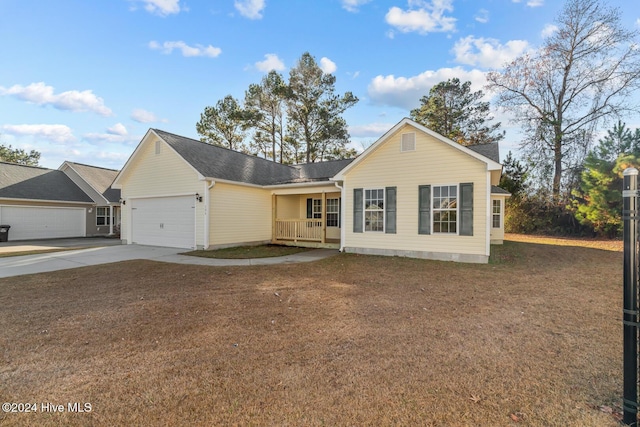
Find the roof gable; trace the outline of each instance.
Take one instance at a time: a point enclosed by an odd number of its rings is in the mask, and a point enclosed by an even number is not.
[[[116,170],[104,168],[78,163],[67,161],[58,169],[63,170],[67,167],[72,169],[82,179],[95,191],[103,197],[108,202],[116,203],[119,202],[120,196],[120,190],[114,189],[111,186],[119,171]]]
[[[352,162],[334,176],[332,180],[343,180],[346,173],[364,161],[374,152],[385,143],[403,127],[407,125],[434,138],[438,142],[445,144],[485,164],[488,170],[501,170],[502,167],[499,162],[498,144],[485,144],[473,146],[463,146],[439,134],[408,118],[404,118],[382,136],[362,153]]]
[[[83,191],[62,171],[30,166],[0,162],[0,198],[69,202],[93,203],[93,200]]]
[[[200,179],[224,180],[243,184],[261,186],[284,185],[288,184],[327,181],[354,159],[350,159],[295,165],[286,165],[252,155],[239,152],[223,147],[181,136],[157,129],[150,129],[113,182],[113,188],[121,188],[121,182],[122,178],[132,166],[134,158],[140,155],[142,145],[151,143],[156,140],[153,135],[162,141],[199,175]]]

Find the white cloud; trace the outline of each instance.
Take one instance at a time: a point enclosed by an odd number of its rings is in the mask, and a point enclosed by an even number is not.
[[[536,7],[543,6],[544,4],[544,0],[528,0],[526,4],[527,6],[532,7]],[[523,1],[521,0],[512,0],[513,3],[520,3]]]
[[[101,133],[87,133],[82,135],[82,139],[92,144],[112,143],[113,144],[127,144],[129,145],[134,144],[140,141],[142,137],[135,135],[130,135],[124,125],[118,123],[111,127],[107,128],[105,132]]]
[[[152,40],[148,45],[149,48],[153,50],[159,50],[164,54],[171,54],[174,49],[179,49],[184,57],[210,57],[214,58],[218,56],[222,53],[221,49],[211,45],[205,46],[198,44],[191,46],[182,41],[167,41],[162,44]]]
[[[640,19],[639,17],[636,21],[636,26],[640,27]]]
[[[372,102],[377,105],[387,105],[409,110],[419,106],[419,101],[422,96],[427,95],[431,87],[440,82],[457,77],[463,82],[467,81],[471,81],[473,90],[481,90],[486,83],[485,72],[478,70],[467,71],[458,66],[454,68],[442,68],[436,71],[428,70],[416,76],[406,77],[396,77],[392,75],[383,76],[379,75],[372,79],[368,87],[368,95]]]
[[[445,12],[452,12],[453,8],[452,4],[454,0],[433,0],[429,1],[421,0],[408,0],[409,9],[405,11],[398,7],[391,7],[385,17],[387,23],[400,31],[405,33],[412,32],[417,32],[420,34],[426,34],[432,32],[450,32],[455,31],[456,18],[449,16],[444,16]]]
[[[147,111],[143,109],[135,109],[130,116],[132,120],[141,123],[161,122],[160,121],[167,122],[163,118],[162,120],[157,117],[154,113]]]
[[[372,0],[342,0],[341,3],[342,3],[342,7],[346,10],[353,13],[358,12],[360,6],[361,6],[371,1]]]
[[[349,126],[348,130],[351,137],[357,138],[370,137],[379,137],[384,134],[390,129],[394,126],[394,124],[386,123],[376,122],[363,125]]]
[[[512,40],[503,45],[496,39],[468,36],[457,41],[452,50],[455,55],[455,61],[459,63],[474,66],[479,66],[485,68],[500,68],[506,63],[511,61],[528,49],[529,45],[527,41],[521,40]]]
[[[320,60],[320,65],[319,65],[323,72],[327,74],[331,74],[335,72],[337,68],[336,64],[328,58],[324,57],[323,56]]]
[[[241,15],[249,19],[255,20],[263,17],[262,13],[265,7],[265,0],[235,0],[234,5]]]
[[[138,0],[144,4],[144,9],[150,13],[155,14],[162,16],[167,16],[171,14],[176,14],[186,9],[180,5],[180,0]]]
[[[54,87],[48,86],[43,82],[37,82],[27,86],[15,85],[9,88],[0,87],[0,95],[6,95],[13,96],[21,100],[41,105],[50,105],[57,109],[78,112],[90,111],[103,116],[109,116],[113,115],[112,111],[104,105],[104,100],[94,94],[91,90],[79,91],[75,90],[63,92],[58,94],[54,94]]]
[[[285,69],[285,66],[282,60],[275,54],[270,53],[265,55],[265,60],[256,62],[255,65],[257,69],[263,72],[268,72],[272,70],[281,71]]]
[[[16,136],[26,136],[35,137],[59,143],[73,142],[77,139],[73,135],[71,128],[65,125],[57,124],[24,124],[20,125],[3,125],[1,129],[8,134]]]
[[[484,24],[489,22],[489,11],[485,9],[480,9],[477,13],[474,18],[476,21]]]
[[[116,135],[123,136],[128,134],[128,132],[125,126],[121,123],[118,123],[113,126],[107,129],[107,133],[114,135]]]
[[[556,32],[557,32],[559,28],[555,25],[551,24],[547,24],[543,29],[540,34],[542,38],[546,38],[551,36]]]

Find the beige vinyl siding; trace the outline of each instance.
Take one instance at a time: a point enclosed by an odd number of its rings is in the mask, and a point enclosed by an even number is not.
[[[300,214],[300,202],[298,196],[292,195],[287,196],[274,196],[277,197],[276,207],[277,209],[276,218],[279,219],[298,219]]]
[[[432,137],[406,125],[400,129],[359,164],[345,174],[345,216],[342,221],[345,232],[344,248],[364,248],[397,251],[410,251],[487,256],[488,239],[487,230],[487,186],[489,179],[486,164]],[[465,236],[442,234],[418,235],[418,221],[419,185],[429,185],[433,186],[456,185],[473,182],[473,209],[474,213],[473,236]],[[372,189],[382,189],[386,187],[397,187],[397,212],[396,233],[373,232],[353,233],[353,188]],[[416,132],[416,151],[401,152],[400,147],[401,135],[407,132]]]
[[[198,193],[203,196],[203,182],[199,180],[197,172],[169,146],[165,142],[160,142],[160,151],[157,155],[155,149],[157,139],[151,131],[142,143],[138,151],[127,167],[126,174],[119,179],[122,186],[121,195],[123,199],[156,197],[185,195]],[[204,201],[196,204],[196,245],[200,247],[204,245],[204,216],[205,206]],[[129,242],[131,242],[131,233],[129,223],[131,216],[131,202],[122,206],[121,229],[121,237]]]
[[[210,223],[210,243],[212,247],[255,242],[270,241],[272,237],[272,200],[271,191],[259,188],[223,183],[217,183],[210,191],[211,208]]]

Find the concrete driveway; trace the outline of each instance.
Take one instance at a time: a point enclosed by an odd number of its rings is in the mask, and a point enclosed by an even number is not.
[[[44,239],[40,240],[28,240],[4,242],[0,243],[0,254],[19,252],[47,250],[54,249],[95,247],[121,245],[121,240],[116,238],[96,237],[87,237],[85,238]]]
[[[119,262],[123,261],[141,259],[175,263],[217,266],[260,265],[307,262],[313,261],[337,254],[338,250],[324,249],[317,249],[288,256],[256,259],[213,259],[182,255],[178,254],[187,251],[186,249],[136,245],[125,245],[117,244],[113,245],[35,255],[30,255],[7,257],[0,258],[0,278],[17,276],[27,274],[41,273],[87,266]]]

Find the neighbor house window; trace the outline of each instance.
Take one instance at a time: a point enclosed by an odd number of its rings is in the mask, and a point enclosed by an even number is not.
[[[493,228],[500,228],[501,224],[501,201],[499,200],[493,200],[492,203],[492,222]]]
[[[96,208],[96,225],[99,226],[106,225],[110,225],[109,208],[105,207],[100,207]]]
[[[384,189],[372,189],[370,190],[365,190],[364,207],[364,211],[365,231],[384,232]]]
[[[457,234],[457,203],[458,205],[457,188],[456,184],[451,186],[433,186],[433,233],[446,233]]]
[[[326,214],[327,218],[326,223],[327,227],[339,227],[340,223],[339,219],[340,211],[339,212],[340,202],[339,204],[340,199],[334,198],[336,199],[327,199],[327,210]]]

